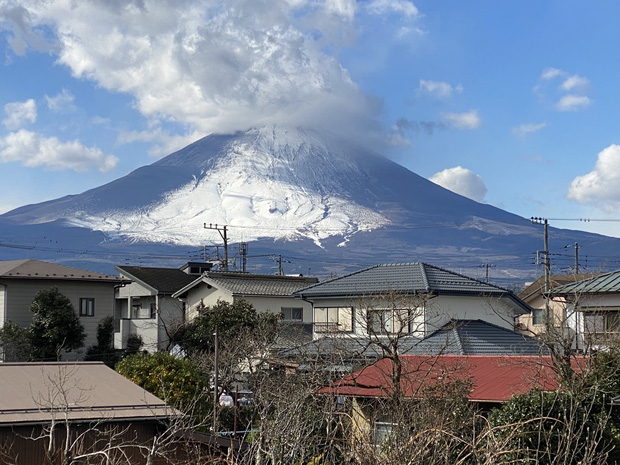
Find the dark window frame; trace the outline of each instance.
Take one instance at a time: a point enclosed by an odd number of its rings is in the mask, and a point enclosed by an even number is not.
[[[95,317],[95,298],[79,298],[79,317]]]

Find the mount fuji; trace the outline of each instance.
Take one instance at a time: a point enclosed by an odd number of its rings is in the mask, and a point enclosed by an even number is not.
[[[110,271],[113,265],[132,261],[151,265],[166,259],[169,267],[175,256],[180,261],[206,246],[222,242],[219,236],[204,224],[226,225],[231,243],[250,243],[250,265],[254,257],[277,254],[288,258],[287,271],[322,275],[339,273],[382,262],[421,261],[461,269],[492,262],[498,267],[497,274],[506,279],[535,275],[538,271],[532,264],[532,257],[542,246],[542,228],[523,218],[486,204],[481,204],[440,187],[384,157],[321,129],[262,127],[230,135],[210,135],[150,165],[138,169],[117,180],[85,192],[37,204],[25,206],[0,215],[0,240],[3,257],[49,259],[101,271]],[[551,246],[584,243],[599,257],[618,249],[620,240],[583,232],[554,229],[550,234]],[[255,260],[257,272],[269,272],[269,265]]]

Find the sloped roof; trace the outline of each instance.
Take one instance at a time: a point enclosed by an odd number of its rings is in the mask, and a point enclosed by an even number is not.
[[[439,355],[443,354],[460,355],[545,355],[549,353],[541,342],[533,338],[505,328],[480,320],[454,320],[422,339],[412,335],[401,337],[398,342],[400,353],[404,355]],[[324,356],[337,355],[352,359],[381,357],[385,355],[379,346],[369,337],[342,337],[327,336],[293,347],[288,347],[279,354],[284,357],[315,356]]]
[[[581,294],[620,293],[620,270],[610,272],[598,275],[593,277],[554,288],[550,291],[552,295]]]
[[[202,283],[208,284],[218,289],[224,290],[235,296],[291,296],[294,292],[307,287],[319,281],[314,277],[267,275],[263,275],[243,273],[225,272],[206,272],[199,278],[190,283],[175,293],[175,297]]]
[[[437,355],[441,354],[464,355],[532,355],[549,354],[541,342],[533,338],[505,328],[480,320],[454,320],[407,349],[403,354],[428,354]]]
[[[412,294],[421,293],[450,294],[501,295],[511,293],[506,289],[428,264],[420,262],[410,263],[381,264],[368,268],[303,289],[295,294],[308,298],[317,297],[358,296],[381,294],[392,291]]]
[[[581,274],[567,274],[551,275],[549,279],[551,288],[553,289],[567,284],[591,278],[599,275],[602,273],[585,273]],[[538,278],[517,295],[518,297],[526,302],[533,297],[544,293],[545,279],[544,275]]]
[[[472,388],[467,396],[469,400],[479,402],[503,402],[509,400],[512,396],[526,393],[533,388],[539,388],[545,390],[556,390],[558,385],[550,357],[544,356],[472,356],[450,355],[431,356],[425,355],[405,355],[400,358],[403,368],[400,388],[407,397],[415,397],[420,395],[423,388],[441,385],[453,381],[471,382]],[[329,386],[323,388],[318,392],[345,396],[368,397],[386,397],[393,392],[390,376],[394,367],[393,361],[384,358],[343,378]]]
[[[176,268],[139,267],[137,266],[116,266],[115,269],[120,273],[136,281],[146,285],[152,288],[160,294],[166,294],[170,295],[182,288],[196,279],[196,275],[189,275],[181,270]]]
[[[121,281],[118,276],[108,275],[52,263],[37,260],[27,259],[22,260],[4,261],[0,261],[0,278],[5,279],[33,279],[56,280],[68,280],[95,281],[115,283],[120,283]]]
[[[47,362],[43,363],[0,363],[0,424],[11,424],[45,422],[53,418],[61,418],[66,411],[70,420],[126,420],[166,418],[178,413],[159,399],[100,362]],[[60,395],[67,395],[67,401],[63,403],[59,399]]]

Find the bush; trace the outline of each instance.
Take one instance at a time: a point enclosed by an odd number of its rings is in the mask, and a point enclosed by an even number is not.
[[[183,411],[190,411],[196,406],[204,403],[208,398],[208,384],[196,366],[190,360],[178,358],[166,352],[160,352],[152,354],[136,353],[125,358],[117,364],[116,371],[153,394]]]

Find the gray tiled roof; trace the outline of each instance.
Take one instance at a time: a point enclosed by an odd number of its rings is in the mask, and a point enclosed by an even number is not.
[[[34,279],[65,280],[98,281],[120,283],[119,277],[80,269],[37,260],[27,259],[22,260],[6,261],[0,262],[0,278],[7,279]]]
[[[535,355],[546,354],[547,350],[541,342],[533,338],[499,326],[480,320],[456,320],[439,329],[408,349],[404,354],[424,355],[430,354],[475,355]]]
[[[272,275],[258,275],[238,273],[214,272],[208,272],[204,275],[208,283],[220,289],[225,289],[234,295],[261,296],[291,296],[294,292],[307,287],[317,282],[317,278],[311,277],[286,276]]]
[[[499,326],[480,320],[454,320],[422,339],[411,336],[402,337],[398,342],[399,353],[403,355],[439,355],[443,354],[458,355],[534,355],[547,354],[547,350],[541,342],[533,338]],[[337,337],[327,336],[295,347],[289,347],[279,354],[283,357],[330,357],[337,356],[347,360],[377,358],[384,356],[381,348],[369,338],[357,337]]]
[[[117,271],[135,281],[139,281],[155,289],[161,294],[172,294],[192,282],[196,279],[196,275],[189,275],[179,269],[172,268],[139,267],[135,266],[116,266]]]
[[[417,293],[495,295],[510,294],[506,289],[487,283],[434,266],[422,262],[414,263],[381,264],[365,269],[309,287],[296,293],[304,297],[357,296],[378,294],[392,291],[413,294]]]
[[[580,294],[587,293],[620,293],[620,270],[618,270],[565,285],[552,289],[551,293],[555,295],[571,294],[576,293]]]

